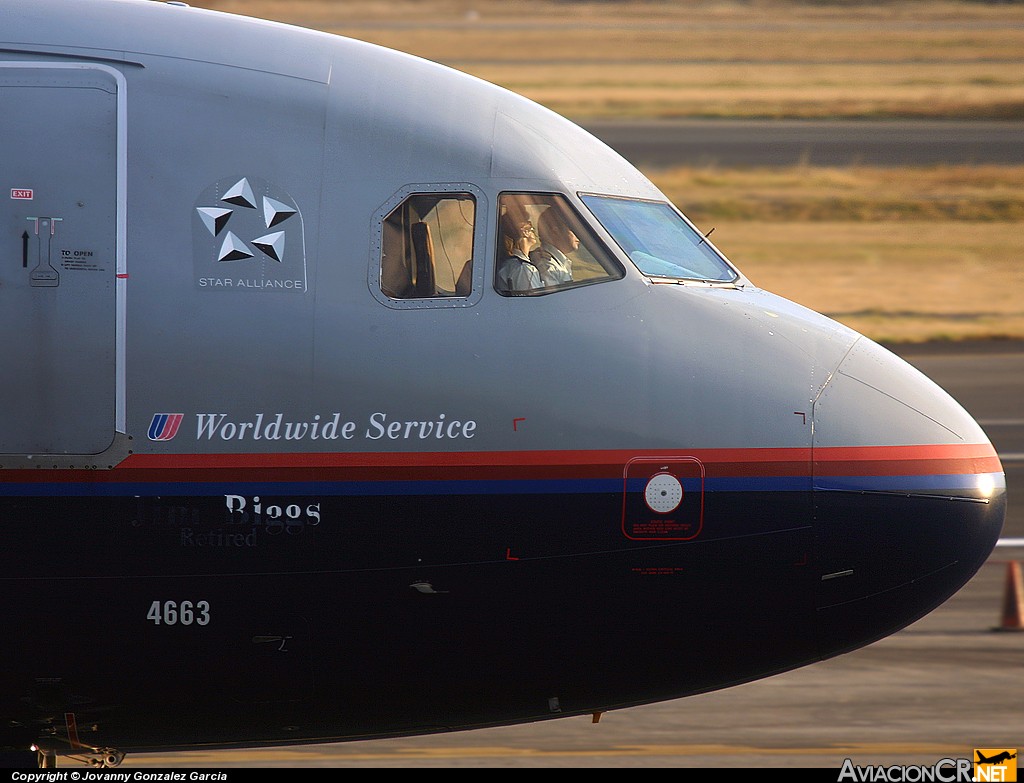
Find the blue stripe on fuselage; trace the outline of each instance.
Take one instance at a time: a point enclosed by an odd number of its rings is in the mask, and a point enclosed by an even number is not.
[[[606,494],[623,492],[622,478],[593,479],[458,480],[448,481],[419,480],[407,481],[342,481],[162,482],[40,482],[0,484],[0,497],[95,496],[212,496],[231,494],[322,496],[578,494]],[[826,490],[865,491],[925,491],[978,490],[981,477],[989,477],[993,489],[1005,488],[1004,473],[942,475],[822,477],[814,481],[814,488]],[[811,477],[760,477],[705,478],[704,492],[799,492],[812,490]],[[683,478],[682,483],[686,494],[700,492],[700,478]],[[642,492],[647,479],[629,479],[626,489],[630,492]]]

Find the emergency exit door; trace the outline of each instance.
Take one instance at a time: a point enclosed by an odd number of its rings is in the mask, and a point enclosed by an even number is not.
[[[118,227],[118,77],[106,67],[84,65],[42,67],[5,63],[0,68],[0,389],[0,454],[38,455],[99,454],[112,445],[115,429],[117,341],[116,287]]]

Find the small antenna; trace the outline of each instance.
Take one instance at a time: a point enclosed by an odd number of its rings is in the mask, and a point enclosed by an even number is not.
[[[715,228],[716,227],[712,227],[707,233],[703,235],[701,242],[698,243],[698,247],[699,246],[704,243],[705,240],[714,232]]]

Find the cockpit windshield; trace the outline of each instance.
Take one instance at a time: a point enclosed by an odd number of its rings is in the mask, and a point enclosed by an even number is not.
[[[582,200],[609,234],[643,273],[652,277],[693,280],[717,283],[734,282],[738,276],[734,270],[706,239],[668,203],[592,195],[581,195]]]

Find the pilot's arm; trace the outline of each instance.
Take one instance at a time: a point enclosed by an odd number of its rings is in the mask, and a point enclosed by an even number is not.
[[[564,254],[553,251],[544,246],[530,253],[530,260],[538,271],[543,286],[552,286],[573,281],[571,262]]]
[[[506,259],[502,274],[502,279],[508,291],[524,291],[542,287],[542,284],[538,269],[531,263],[514,256]]]

